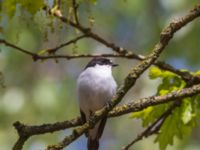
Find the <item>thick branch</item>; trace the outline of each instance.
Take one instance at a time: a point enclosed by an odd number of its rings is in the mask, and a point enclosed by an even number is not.
[[[172,92],[162,96],[155,96],[139,99],[141,100],[135,100],[132,102],[119,106],[115,107],[110,113],[109,111],[108,117],[115,117],[127,114],[133,112],[141,111],[142,110],[150,106],[158,105],[161,104],[166,103],[170,101],[174,101],[181,100],[186,97],[193,96],[200,93],[200,84],[193,86],[189,88],[182,89],[178,91]],[[34,135],[44,134],[46,133],[50,133],[61,130],[77,126],[82,125],[82,123],[80,117],[75,118],[69,121],[59,122],[52,124],[46,124],[34,126],[31,126],[25,125],[19,122],[14,123],[14,125],[20,137],[14,147],[13,150],[20,150],[24,143],[27,139]]]
[[[47,124],[31,126],[25,125],[19,122],[18,121],[13,124],[18,133],[19,137],[18,141],[15,144],[13,148],[13,150],[21,150],[26,140],[30,137],[34,135],[37,135],[46,133],[50,133],[61,130],[68,128],[74,127],[82,124],[81,121],[80,117],[73,119],[69,121],[59,122],[52,124]]]
[[[142,56],[131,53],[132,57],[143,61],[131,71],[125,80],[125,84],[121,87],[117,94],[113,99],[112,103],[106,107],[96,113],[91,120],[91,122],[88,122],[79,128],[76,128],[71,136],[67,137],[60,143],[48,148],[56,149],[60,149],[67,145],[77,138],[87,130],[93,127],[98,120],[101,119],[102,116],[107,114],[115,105],[119,103],[128,90],[132,87],[139,76],[152,64],[153,64],[170,40],[175,32],[192,20],[199,16],[200,12],[200,6],[195,7],[192,11],[191,11],[189,15],[188,15],[176,22],[171,23],[167,28],[165,28],[161,34],[161,37],[159,42],[155,47],[152,54],[151,54],[145,58]],[[105,40],[94,33],[89,29],[87,28],[83,28],[83,27],[73,23],[74,22],[67,22],[66,18],[65,18],[61,16],[56,16],[58,17],[64,22],[69,24],[74,27],[86,34],[86,33],[90,35],[90,37],[111,48],[117,52],[121,54],[127,54],[125,55],[131,54],[128,51],[122,48],[116,46],[112,43],[110,43]],[[41,57],[41,56],[25,50],[9,43],[8,42],[7,44],[5,40],[0,40],[0,43],[3,43],[20,51],[33,57],[34,60],[36,60]],[[23,144],[26,139],[29,139],[25,136],[20,136],[21,141],[18,141],[18,146],[21,142],[23,146]],[[182,74],[182,77],[186,75],[178,70],[176,72]],[[161,62],[160,64],[163,68],[164,65]],[[188,78],[191,74],[187,74]]]
[[[85,27],[80,24],[77,24],[70,20],[60,15],[55,11],[56,12],[53,12],[46,7],[46,10],[51,14],[52,14],[63,22],[79,30],[85,34],[89,35],[87,36],[101,43],[116,52],[120,54],[122,54],[141,61],[145,59],[145,57],[141,55],[134,54],[133,52],[129,51],[124,48],[118,46],[111,42],[109,42],[97,34],[93,32],[90,28]],[[188,72],[183,72],[172,67],[171,65],[159,61],[154,63],[162,69],[167,70],[174,72],[175,72],[182,77],[186,82],[190,82],[192,84],[196,82],[196,83],[200,81],[200,77],[194,77]],[[199,5],[198,5],[192,10],[191,10],[189,15],[184,18],[182,18],[177,22],[173,22],[170,24],[171,28],[173,28],[173,24],[176,24],[176,29],[173,29],[174,31],[177,30],[176,31],[187,23],[191,21],[197,17],[198,15],[199,17]],[[169,26],[168,30],[166,27],[166,33],[170,28]],[[180,21],[183,19],[183,22]],[[180,22],[180,26],[178,25]]]
[[[82,135],[86,131],[91,128],[104,116],[114,107],[118,104],[129,90],[135,83],[136,81],[145,70],[152,64],[153,64],[167,45],[170,40],[173,36],[174,33],[200,15],[200,5],[192,10],[191,9],[190,13],[183,18],[179,19],[179,21],[173,22],[163,30],[160,37],[160,41],[156,44],[151,54],[148,55],[144,60],[131,70],[127,77],[126,78],[124,83],[119,89],[116,95],[109,104],[97,112],[96,111],[95,115],[90,118],[90,120],[83,125],[79,127],[75,128],[70,136],[66,136],[61,142],[55,145],[48,146],[48,148],[46,149],[53,150],[59,150],[65,147]],[[64,17],[60,17],[62,21],[66,21]],[[87,31],[88,34],[90,34],[90,30],[89,32]]]
[[[199,93],[200,91],[200,84],[196,85],[195,85],[189,88],[185,88],[178,91],[169,93],[163,96],[152,96],[147,98],[143,98],[139,100],[130,102],[130,103],[115,107],[109,114],[110,117],[113,117],[126,114],[132,112],[140,111],[141,110],[150,106],[152,106],[169,102],[174,100],[181,99],[187,97],[192,96]]]

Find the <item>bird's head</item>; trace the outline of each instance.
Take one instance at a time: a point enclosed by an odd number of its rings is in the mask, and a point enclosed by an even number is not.
[[[113,63],[111,60],[103,57],[96,57],[94,58],[89,62],[85,68],[85,69],[91,67],[102,66],[106,66],[111,68],[114,67],[118,66],[118,64]]]

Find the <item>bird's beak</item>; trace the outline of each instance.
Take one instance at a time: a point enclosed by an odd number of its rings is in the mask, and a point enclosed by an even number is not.
[[[112,63],[112,67],[116,67],[120,65]]]

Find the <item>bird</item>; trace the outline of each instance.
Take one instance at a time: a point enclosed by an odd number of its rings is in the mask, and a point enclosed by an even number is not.
[[[88,63],[84,69],[80,74],[77,81],[77,88],[79,104],[81,117],[83,123],[89,120],[91,115],[92,115],[98,110],[102,108],[111,101],[112,97],[116,94],[117,85],[115,80],[112,74],[112,68],[118,66],[118,64],[113,63],[111,60],[103,57],[95,57]],[[90,150],[98,150],[99,148],[99,140],[101,137],[106,123],[107,117],[108,116],[104,116],[101,120],[97,122],[94,128],[87,130],[89,131],[85,134],[87,138],[87,149]]]

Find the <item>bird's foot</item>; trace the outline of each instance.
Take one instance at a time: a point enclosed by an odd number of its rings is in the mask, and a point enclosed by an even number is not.
[[[90,116],[88,120],[89,124],[91,124],[92,128],[95,124],[95,121],[94,112],[90,111]]]
[[[112,101],[108,101],[106,104],[107,109],[113,108],[112,107],[113,104]]]

